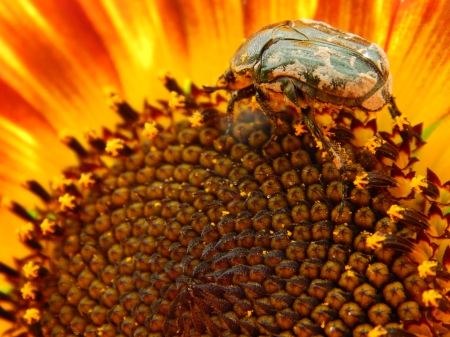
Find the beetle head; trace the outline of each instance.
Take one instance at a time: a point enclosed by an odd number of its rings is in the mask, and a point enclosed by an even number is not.
[[[208,93],[211,93],[215,91],[220,89],[224,89],[228,90],[234,85],[232,85],[235,81],[236,79],[233,73],[229,67],[220,77],[219,77],[215,86],[203,86],[204,91]]]
[[[236,79],[231,69],[230,68],[226,70],[225,73],[220,76],[217,82],[217,87],[220,88],[228,89],[235,81]]]

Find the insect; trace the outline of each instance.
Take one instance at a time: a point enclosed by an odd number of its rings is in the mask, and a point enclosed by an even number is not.
[[[378,111],[388,104],[393,118],[401,116],[392,96],[392,79],[386,54],[381,47],[356,35],[339,30],[323,22],[301,19],[303,20],[285,21],[267,26],[256,32],[243,42],[231,59],[229,69],[222,75],[215,86],[204,87],[205,91],[212,92],[222,88],[232,92],[228,103],[227,112],[230,125],[235,103],[240,100],[254,96],[265,114],[274,122],[277,128],[276,113],[285,106],[291,106],[301,113],[306,126],[312,134],[325,148],[343,175],[348,169],[348,160],[345,152],[338,143],[328,138],[314,120],[314,110],[324,108],[337,113],[342,110],[350,111],[357,109],[367,112]],[[268,141],[276,139],[277,129]]]

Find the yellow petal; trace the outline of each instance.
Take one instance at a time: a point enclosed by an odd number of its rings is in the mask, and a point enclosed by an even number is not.
[[[46,120],[57,130],[69,127],[74,132],[81,132],[86,125],[96,126],[101,125],[113,126],[117,118],[104,104],[102,87],[108,84],[118,86],[118,81],[114,67],[100,39],[80,7],[74,2],[69,2],[63,6],[53,5],[49,2],[39,2],[39,6],[28,0],[22,0],[15,2],[0,2],[0,56],[0,67],[2,71],[2,79],[27,102],[36,113]]]
[[[423,122],[425,127],[430,126],[448,113],[450,106],[449,96],[450,92],[450,51],[448,47],[450,43],[450,7],[446,1],[427,1],[416,0],[412,1],[401,1],[392,24],[390,37],[385,46],[389,55],[394,81],[394,93],[398,97],[397,102],[401,110],[406,114],[413,125]]]
[[[365,38],[378,44],[384,48],[389,36],[391,22],[395,16],[395,12],[398,5],[398,1],[364,1],[352,0],[350,1],[319,1],[316,14],[313,19],[326,22],[337,28],[357,34]]]
[[[243,32],[246,37],[265,26],[277,22],[287,20],[292,20],[300,18],[314,18],[317,11],[321,12],[320,1],[316,0],[303,0],[291,1],[287,0],[281,1],[274,0],[268,1],[250,0],[244,2],[243,5],[242,12]],[[233,54],[234,50],[231,51]]]
[[[56,131],[49,121],[13,90],[0,81],[0,100],[2,104],[2,115],[0,115],[0,154],[2,161],[0,168],[1,189],[0,196],[7,196],[11,199],[15,199],[30,206],[31,202],[35,203],[37,199],[27,199],[32,195],[24,192],[20,185],[28,179],[37,179],[44,186],[48,186],[47,182],[52,176],[57,175],[62,166],[75,163],[75,156],[63,145],[59,142],[56,136]]]
[[[414,165],[415,169],[422,174],[426,173],[426,168],[429,168],[439,176],[442,184],[450,180],[450,148],[448,145],[450,125],[450,118],[447,118],[432,132],[427,140],[427,144],[422,148],[418,154],[420,161]]]

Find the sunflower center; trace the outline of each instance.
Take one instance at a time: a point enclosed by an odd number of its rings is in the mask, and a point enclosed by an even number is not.
[[[52,196],[33,182],[32,189],[45,200],[48,207],[35,218],[28,218],[18,204],[11,204],[11,209],[29,220],[32,227],[23,229],[22,240],[37,252],[24,261],[22,275],[9,274],[22,290],[17,306],[32,334],[48,336],[82,335],[87,336],[301,336],[356,337],[405,333],[403,323],[423,319],[423,294],[429,287],[408,254],[413,250],[410,238],[429,224],[411,211],[397,206],[386,188],[395,184],[379,155],[395,156],[395,151],[387,147],[380,153],[381,141],[369,149],[352,146],[352,131],[341,125],[327,131],[327,137],[339,143],[352,166],[343,175],[327,151],[320,149],[312,134],[298,126],[298,115],[289,111],[278,114],[278,139],[267,143],[274,129],[269,120],[250,102],[241,106],[230,133],[226,133],[228,122],[219,111],[219,103],[205,102],[205,95],[198,92],[189,95],[180,92],[182,105],[201,108],[190,121],[184,120],[175,125],[172,131],[164,131],[149,119],[162,112],[150,107],[139,115],[121,100],[113,99],[125,123],[112,133],[100,138],[90,131],[85,136],[93,149],[86,150],[73,138],[65,138],[66,143],[80,155],[80,165],[69,169],[54,183]],[[440,299],[437,292],[426,297],[433,307],[438,307]],[[424,274],[432,278],[435,265],[426,265]],[[105,149],[115,160],[107,165],[103,157]],[[53,251],[45,253],[42,242],[49,242]]]

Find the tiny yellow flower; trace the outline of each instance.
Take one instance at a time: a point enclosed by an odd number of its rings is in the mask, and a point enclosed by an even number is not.
[[[359,173],[358,173],[353,183],[354,183],[355,186],[361,189],[363,189],[369,182],[368,178],[368,174],[364,171]]]
[[[93,176],[92,172],[87,172],[89,173],[82,173],[78,181],[78,183],[82,186],[86,188],[88,188],[95,184],[95,179],[93,179],[94,174]]]
[[[52,189],[56,191],[56,190],[63,191],[65,190],[66,186],[68,186],[72,184],[72,180],[70,179],[68,179],[62,175],[61,175],[53,178],[51,185]]]
[[[198,127],[203,126],[204,120],[203,122],[203,117],[200,111],[195,111],[191,117],[189,117],[189,121],[190,121],[192,127]]]
[[[29,282],[28,282],[24,284],[24,285],[21,289],[21,291],[23,299],[28,300],[34,300],[36,297],[36,293],[37,289],[34,285]]]
[[[430,289],[430,290],[425,291],[422,296],[422,299],[425,305],[429,307],[438,307],[439,305],[439,303],[443,296],[442,295],[440,292],[434,289]]]
[[[38,277],[38,274],[40,267],[39,265],[33,262],[28,262],[23,266],[23,270],[26,278],[30,279]]]
[[[380,232],[377,232],[373,234],[366,239],[366,243],[369,248],[374,249],[382,247],[383,243],[386,240],[387,236]]]
[[[124,147],[124,141],[121,139],[116,138],[109,141],[108,141],[106,146],[105,151],[113,156],[118,156],[120,153],[120,149],[121,151]]]
[[[144,124],[144,128],[142,132],[142,135],[147,138],[150,139],[152,139],[156,137],[158,133],[158,130],[154,121],[152,121],[152,122]]]
[[[369,139],[368,139],[364,146],[367,150],[374,154],[376,153],[376,149],[378,149],[385,141],[375,136]]]
[[[426,177],[421,175],[416,175],[418,176],[413,177],[411,181],[410,185],[414,190],[417,193],[421,193],[423,189],[428,187],[428,183],[426,181]]]
[[[44,235],[56,233],[55,232],[56,223],[54,221],[47,218],[43,220],[40,226],[41,229]]]
[[[61,210],[66,211],[75,209],[76,205],[75,197],[67,193],[60,197],[59,196],[58,202],[59,200]]]
[[[436,276],[436,268],[438,264],[437,261],[431,261],[427,260],[429,261],[425,261],[418,266],[418,270],[419,274],[420,277],[425,278],[428,276]]]
[[[18,229],[17,228],[16,232],[22,241],[23,240],[29,239],[29,240],[33,239],[33,233],[35,229],[34,225],[30,222],[27,223],[23,225]]]
[[[405,210],[406,209],[402,207],[397,205],[392,205],[388,211],[387,212],[387,213],[390,217],[391,221],[395,222],[396,221],[399,219],[403,219],[403,215],[402,214]]]
[[[406,116],[402,115],[403,116],[399,116],[395,117],[394,124],[394,125],[398,127],[400,131],[403,131],[405,128],[405,126],[409,126],[410,124],[409,120],[408,122]]]
[[[41,319],[39,310],[38,310],[34,308],[29,308],[31,309],[27,309],[25,314],[23,317],[27,323],[28,324],[30,325],[37,322]]]

